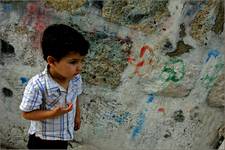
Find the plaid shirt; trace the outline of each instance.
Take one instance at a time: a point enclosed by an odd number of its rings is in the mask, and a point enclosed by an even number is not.
[[[73,139],[74,123],[74,119],[76,111],[76,102],[77,96],[81,94],[82,90],[81,86],[82,82],[80,74],[76,75],[69,83],[68,91],[67,91],[55,81],[52,78],[49,74],[46,66],[46,69],[41,73],[33,77],[28,83],[25,89],[22,101],[20,105],[20,109],[25,112],[29,112],[34,110],[41,109],[43,105],[43,100],[45,103],[44,108],[48,110],[54,109],[53,108],[58,105],[65,105],[65,103],[73,102],[73,110],[63,115],[53,118],[42,121],[32,121],[28,133],[30,134],[34,134],[42,139],[49,140],[61,140],[65,141]]]

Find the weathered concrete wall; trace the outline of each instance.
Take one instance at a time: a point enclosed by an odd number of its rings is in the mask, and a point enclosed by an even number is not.
[[[0,121],[0,140],[2,146],[24,148],[27,140],[27,130],[30,123],[21,118],[19,108],[24,87],[29,79],[44,68],[45,64],[42,59],[39,44],[41,35],[46,26],[53,23],[65,23],[79,30],[91,42],[91,48],[87,58],[86,65],[82,73],[85,88],[81,98],[82,120],[82,127],[76,134],[76,140],[72,143],[72,147],[78,149],[102,150],[106,149],[113,150],[117,149],[122,150],[153,150],[171,149],[175,150],[192,149],[196,150],[218,148],[222,134],[218,131],[224,124],[224,4],[223,0],[108,0],[104,1],[90,0],[73,0],[19,1],[1,0],[0,5],[0,90]]]

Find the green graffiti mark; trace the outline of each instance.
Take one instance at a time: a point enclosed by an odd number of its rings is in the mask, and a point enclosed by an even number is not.
[[[173,81],[173,82],[177,82],[181,80],[184,76],[185,72],[185,66],[183,60],[179,59],[170,59],[165,65],[162,70],[162,73],[160,75],[160,79],[166,82]]]
[[[215,71],[217,74],[220,70],[224,69],[224,63],[219,63],[215,65]]]
[[[206,86],[206,88],[209,88],[213,86],[215,82],[215,81],[217,78],[220,71],[224,69],[224,63],[217,63],[214,67],[212,71],[208,73],[201,78],[202,82],[202,84]]]

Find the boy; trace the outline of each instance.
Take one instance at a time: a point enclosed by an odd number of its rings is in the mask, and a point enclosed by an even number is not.
[[[80,74],[82,68],[82,64],[85,56],[88,52],[89,46],[89,42],[85,40],[81,34],[69,26],[61,24],[55,24],[46,28],[43,34],[41,45],[44,59],[47,63],[46,69],[41,73],[31,78],[26,87],[24,93],[20,108],[22,111],[22,115],[26,120],[31,120],[31,124],[29,130],[29,140],[27,146],[30,149],[67,149],[68,141],[73,139],[73,130],[78,130],[80,127],[80,112],[78,96],[82,93],[81,86],[82,82]]]

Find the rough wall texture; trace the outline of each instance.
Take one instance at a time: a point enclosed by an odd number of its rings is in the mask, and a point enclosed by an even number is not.
[[[42,32],[50,23],[65,23],[79,30],[92,43],[82,75],[84,82],[84,91],[81,97],[82,121],[82,127],[75,135],[75,139],[71,144],[70,148],[94,150],[114,149],[125,150],[158,150],[169,149],[178,150],[183,149],[187,150],[192,149],[196,150],[218,148],[223,139],[224,133],[224,87],[224,4],[223,0],[111,0],[104,1],[94,0],[74,0],[19,1],[1,0],[0,5],[0,111],[0,140],[1,146],[20,148],[24,148],[27,140],[27,131],[30,123],[21,118],[19,108],[24,87],[29,79],[44,68],[45,64],[42,59],[39,43]]]

